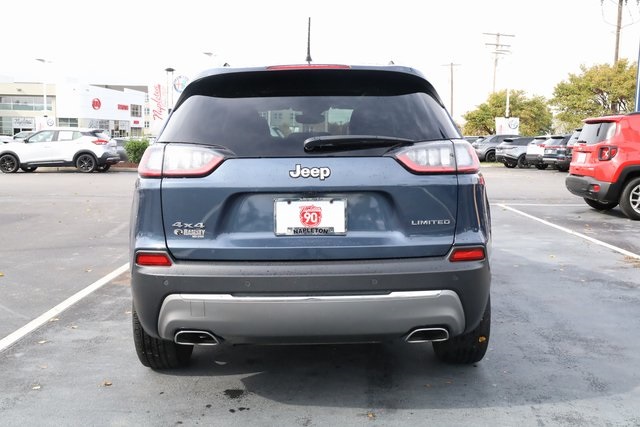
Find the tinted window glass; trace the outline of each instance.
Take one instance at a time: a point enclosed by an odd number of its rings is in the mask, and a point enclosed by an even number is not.
[[[29,138],[29,142],[33,143],[34,142],[49,142],[53,140],[54,136],[54,131],[42,131],[33,135]]]
[[[392,73],[362,73],[353,71],[346,73],[316,73],[308,72],[283,74],[268,72],[251,73],[227,76],[216,76],[196,82],[186,90],[157,141],[192,143],[219,146],[239,156],[253,157],[288,156],[305,156],[303,140],[315,136],[367,135],[397,137],[420,141],[461,138],[460,134],[442,105],[432,94],[430,86],[423,80]],[[362,150],[356,155],[367,155],[368,150]]]
[[[590,145],[596,144],[610,138],[614,135],[616,128],[616,122],[605,122],[603,123],[593,123],[585,124],[583,127],[579,137],[579,141],[582,142],[583,141]]]

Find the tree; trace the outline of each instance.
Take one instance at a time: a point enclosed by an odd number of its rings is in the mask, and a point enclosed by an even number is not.
[[[552,114],[544,98],[539,96],[527,98],[524,91],[520,90],[509,91],[510,117],[520,117],[520,135],[536,135],[549,133],[552,125]],[[478,106],[476,110],[468,112],[464,115],[465,123],[463,130],[464,135],[486,135],[495,133],[495,117],[504,117],[506,106],[506,90],[491,94],[485,103]]]
[[[637,67],[636,63],[629,64],[628,59],[621,59],[613,66],[606,64],[598,65],[588,68],[582,65],[580,75],[570,74],[568,80],[563,81],[556,85],[551,103],[558,111],[556,118],[567,127],[579,127],[583,119],[590,117],[628,113],[635,110],[635,94]]]

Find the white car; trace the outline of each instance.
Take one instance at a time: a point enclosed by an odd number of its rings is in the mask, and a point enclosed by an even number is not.
[[[75,166],[80,172],[107,171],[111,165],[120,162],[120,157],[117,151],[117,143],[103,130],[91,128],[52,128],[37,132],[22,141],[9,142],[0,146],[0,170],[4,173],[13,173],[20,169],[26,172],[32,172],[41,166]]]
[[[539,170],[546,169],[548,165],[543,162],[544,151],[545,149],[545,144],[550,138],[550,136],[536,136],[527,146],[525,158],[527,165],[533,165]]]

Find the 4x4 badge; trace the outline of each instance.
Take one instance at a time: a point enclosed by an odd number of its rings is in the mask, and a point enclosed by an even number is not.
[[[319,178],[321,181],[326,179],[331,175],[331,171],[329,167],[314,167],[310,168],[306,167],[302,167],[301,164],[296,164],[294,170],[290,170],[289,173],[290,177],[295,178]]]

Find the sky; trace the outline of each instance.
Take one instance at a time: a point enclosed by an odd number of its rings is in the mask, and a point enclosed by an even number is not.
[[[523,90],[527,96],[551,97],[555,85],[580,72],[580,67],[613,62],[617,0],[414,0],[375,1],[335,0],[310,1],[300,0],[167,1],[161,0],[90,0],[84,1],[6,0],[2,6],[3,53],[0,60],[0,81],[144,85],[167,82],[166,67],[174,68],[173,78],[181,75],[191,78],[204,69],[228,63],[234,67],[305,63],[307,48],[307,24],[311,17],[311,56],[314,63],[368,64],[385,65],[391,62],[419,69],[436,89],[456,120],[486,100],[493,89],[495,48],[486,43],[497,43],[495,33],[514,35],[499,38],[506,53],[500,56],[496,70],[496,90],[512,89]],[[619,56],[637,62],[640,45],[640,6],[636,0],[629,0],[624,8]]]

